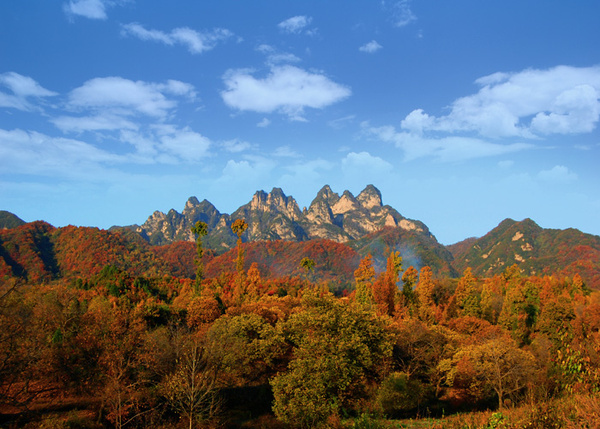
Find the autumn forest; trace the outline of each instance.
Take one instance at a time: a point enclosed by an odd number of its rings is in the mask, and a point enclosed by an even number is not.
[[[44,222],[34,222],[0,230],[0,426],[8,428],[314,428],[418,428],[592,428],[600,418],[600,294],[594,277],[573,268],[525,272],[517,263],[503,266],[499,272],[482,275],[467,264],[456,274],[449,268],[414,264],[393,246],[383,246],[377,256],[329,240],[245,242],[243,238],[248,224],[240,218],[230,226],[238,241],[228,252],[218,254],[206,246],[207,225],[199,220],[190,230],[195,239],[154,247],[132,233],[79,227],[56,228]]]

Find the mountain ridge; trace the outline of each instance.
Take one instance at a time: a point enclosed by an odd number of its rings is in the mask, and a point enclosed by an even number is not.
[[[231,224],[237,219],[244,219],[248,224],[248,229],[243,237],[244,241],[271,240],[305,241],[315,239],[327,239],[342,243],[362,238],[387,226],[399,227],[406,230],[411,230],[429,237],[433,237],[426,225],[419,221],[406,218],[390,205],[383,205],[381,193],[374,185],[368,185],[356,197],[346,189],[341,196],[333,191],[329,185],[325,185],[317,194],[308,208],[301,209],[293,196],[287,196],[281,188],[275,187],[268,193],[263,190],[257,191],[248,203],[241,206],[231,214],[221,213],[207,199],[200,202],[196,196],[188,198],[182,213],[172,209],[165,213],[156,210],[142,225],[133,225],[122,227],[114,226],[111,230],[126,228],[138,233],[152,245],[163,245],[179,241],[193,241],[194,237],[190,230],[197,221],[207,222],[208,234],[204,241],[206,246],[219,252],[223,252],[235,246],[236,238],[231,229]]]
[[[600,287],[600,236],[584,233],[574,228],[562,229],[542,228],[530,218],[518,221],[508,218],[481,238],[471,238],[447,247],[454,259],[453,265],[460,273],[469,266],[475,275],[486,277],[501,273],[512,264],[517,264],[524,276],[537,275],[560,274],[569,276],[585,273],[586,281],[595,286]]]
[[[259,242],[281,241],[274,247],[284,249],[298,243],[325,240],[344,245],[362,257],[372,254],[375,267],[383,270],[389,251],[401,251],[405,268],[411,265],[418,269],[426,265],[439,275],[457,278],[468,266],[476,276],[487,277],[500,274],[515,263],[523,275],[540,275],[559,274],[569,276],[580,274],[590,287],[600,289],[600,237],[573,229],[544,229],[528,217],[519,222],[507,217],[483,237],[472,237],[448,246],[441,245],[423,222],[406,218],[393,208],[383,204],[381,193],[371,184],[356,196],[346,190],[340,195],[325,185],[309,205],[301,210],[294,198],[286,195],[279,187],[269,192],[257,191],[249,202],[230,214],[222,213],[209,201],[191,197],[187,200],[181,213],[172,208],[166,213],[156,211],[150,215],[144,224],[125,227],[112,227],[109,231],[72,226],[56,228],[42,221],[26,223],[10,212],[1,212],[6,221],[0,230],[0,278],[4,275],[47,280],[66,270],[60,250],[81,246],[70,242],[81,241],[88,243],[85,251],[97,252],[99,256],[109,252],[110,256],[92,263],[86,259],[84,272],[94,272],[102,268],[103,263],[115,264],[126,269],[135,268],[136,272],[159,272],[194,273],[194,236],[190,230],[196,221],[207,222],[209,233],[203,240],[204,246],[214,257],[230,252],[236,245],[237,238],[230,229],[234,220],[243,218],[250,226],[242,238],[244,242]],[[133,245],[135,257],[152,262],[148,268],[118,254]],[[79,251],[65,260],[78,260]],[[164,258],[170,258],[170,268],[164,265]],[[111,237],[109,233],[119,233],[122,238]],[[159,253],[156,262],[150,251]],[[97,248],[94,239],[104,244]]]
[[[325,239],[315,239],[298,242],[282,240],[259,240],[242,244],[248,251],[245,270],[255,261],[266,275],[297,275],[299,267],[296,262],[307,255],[311,255],[320,262],[316,269],[317,277],[340,284],[349,284],[360,259],[371,253],[376,271],[385,270],[385,260],[392,250],[401,252],[404,268],[429,266],[436,276],[457,278],[468,266],[477,277],[490,277],[501,273],[516,263],[522,275],[531,276],[561,275],[572,278],[578,274],[591,289],[600,289],[600,236],[589,235],[572,228],[563,230],[542,228],[529,218],[519,222],[507,218],[483,237],[468,239],[450,246],[440,245],[434,237],[397,227],[385,227],[356,240],[343,243]],[[188,241],[178,241],[162,246],[152,246],[137,233],[128,229],[109,231],[96,228],[70,226],[56,228],[42,220],[0,230],[0,280],[20,279],[31,282],[42,282],[60,278],[77,278],[97,275],[107,264],[135,275],[157,276],[170,275],[192,279],[195,272],[195,243]],[[233,264],[237,250],[231,249],[221,255],[209,250],[205,253],[207,268],[218,271],[228,263]]]

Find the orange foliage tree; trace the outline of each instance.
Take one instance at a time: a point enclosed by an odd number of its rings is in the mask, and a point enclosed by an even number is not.
[[[396,300],[398,293],[398,289],[397,284],[399,280],[399,274],[402,270],[402,259],[397,251],[392,251],[387,260],[386,271],[381,274],[373,284],[373,298],[378,310],[380,314],[394,315]]]

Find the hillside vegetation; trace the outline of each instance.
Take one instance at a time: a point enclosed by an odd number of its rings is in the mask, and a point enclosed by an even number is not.
[[[221,255],[203,248],[203,225],[198,223],[196,241],[152,246],[133,231],[110,232],[93,228],[57,228],[40,221],[0,231],[0,424],[9,427],[35,428],[110,427],[348,428],[369,427],[427,427],[584,427],[598,417],[600,401],[600,295],[576,269],[578,264],[559,265],[581,251],[564,251],[564,258],[532,273],[519,261],[499,267],[469,266],[456,273],[461,251],[469,260],[500,258],[499,248],[534,253],[540,265],[553,245],[561,252],[561,243],[575,231],[546,233],[532,222],[504,221],[495,233],[452,249],[456,259],[442,246],[423,252],[422,241],[433,240],[398,227],[386,227],[350,244],[323,239],[296,242],[283,240],[242,242],[249,225],[242,221],[235,224],[236,246]],[[580,234],[580,245],[595,249],[596,241]],[[596,266],[595,252],[589,251],[590,267]]]

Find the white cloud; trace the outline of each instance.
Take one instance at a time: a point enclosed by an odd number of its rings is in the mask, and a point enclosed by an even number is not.
[[[359,51],[367,53],[374,53],[382,49],[382,47],[377,41],[373,40],[372,41],[367,43],[359,48]]]
[[[375,172],[379,174],[390,172],[393,168],[392,164],[380,158],[363,151],[359,153],[354,152],[350,152],[346,157],[342,159],[342,169],[347,173],[355,174],[358,173],[363,174],[366,172]]]
[[[13,72],[9,72],[0,74],[0,85],[9,89],[12,93],[12,95],[0,92],[0,106],[14,108],[27,111],[33,109],[33,105],[28,101],[28,97],[32,97],[39,98],[55,96],[58,94],[44,88],[32,78]]]
[[[65,131],[69,130],[69,125],[73,124],[73,130],[82,131],[86,123],[90,124],[91,129],[99,129],[103,123],[107,125],[108,129],[116,129],[115,124],[110,124],[115,118],[139,115],[144,115],[164,119],[177,105],[176,101],[166,96],[169,95],[182,96],[194,101],[196,94],[193,86],[180,81],[170,80],[165,83],[151,83],[140,81],[133,81],[119,77],[108,77],[104,78],[95,78],[86,82],[81,86],[70,92],[68,99],[68,108],[72,110],[87,110],[93,113],[90,118],[75,118],[61,117],[53,121],[58,126]],[[123,119],[119,121],[127,128],[132,128],[131,124]]]
[[[385,7],[390,10],[392,19],[395,26],[399,27],[403,27],[409,24],[417,19],[417,18],[410,8],[410,4],[411,0],[402,0],[398,1],[393,1]]]
[[[153,41],[162,43],[171,46],[177,44],[185,46],[193,54],[199,54],[214,49],[218,43],[224,41],[233,36],[232,32],[226,29],[217,28],[209,32],[201,32],[185,27],[176,28],[168,33],[158,30],[148,30],[138,23],[123,24],[121,33],[125,36],[133,36],[145,41]]]
[[[183,161],[186,162],[196,162],[207,156],[211,143],[209,139],[194,131],[186,127],[185,129],[179,130],[160,136],[158,148],[162,151],[177,158],[175,162]]]
[[[496,73],[480,78],[475,82],[482,87],[477,93],[457,99],[452,103],[449,115],[438,117],[431,116],[418,109],[414,110],[402,122],[402,127],[411,132],[435,131],[450,132],[474,132],[484,137],[500,138],[505,137],[520,137],[531,138],[541,134],[567,134],[589,132],[596,128],[600,115],[600,67],[581,68],[566,66],[560,66],[546,70],[526,70],[515,73]]]
[[[268,44],[261,44],[256,47],[256,49],[257,51],[262,53],[268,55],[276,51],[274,47]]]
[[[122,146],[119,150],[121,154],[110,159],[136,164],[163,163],[195,163],[208,156],[211,143],[209,139],[188,128],[181,128],[164,123],[172,114],[178,103],[178,98],[196,100],[196,92],[193,86],[187,83],[175,80],[169,80],[163,83],[133,81],[119,77],[108,77],[91,79],[69,93],[67,98],[66,109],[75,112],[81,113],[81,116],[62,115],[49,119],[55,126],[64,132],[73,132],[77,133],[105,131],[110,133],[101,134],[103,141],[118,141],[133,146],[133,150],[127,150],[127,146]],[[28,90],[22,89],[22,93],[46,94],[47,93],[30,85]],[[49,142],[59,142],[64,146],[65,142],[77,142],[76,140],[48,138]],[[80,142],[85,148],[95,148],[95,146]],[[150,126],[142,117],[149,117],[152,121]]]
[[[321,109],[350,96],[351,92],[349,88],[334,82],[322,74],[309,72],[293,66],[280,66],[271,68],[269,75],[263,79],[256,79],[249,70],[231,70],[226,73],[223,79],[227,89],[221,92],[224,102],[230,107],[242,110],[247,110],[264,113],[279,111],[287,115],[293,120],[305,120],[303,116],[306,107]]]
[[[434,125],[435,119],[427,114],[421,109],[416,109],[411,112],[405,119],[401,121],[401,127],[414,133],[421,135],[425,129],[430,129]]]
[[[250,149],[255,148],[256,145],[250,143],[242,140],[236,139],[232,139],[222,143],[222,147],[228,152],[233,153],[237,153],[246,151]]]
[[[303,16],[295,16],[290,18],[279,23],[278,26],[281,30],[287,33],[292,33],[297,34],[301,32],[306,27],[311,23],[312,19],[311,17]]]
[[[270,66],[287,63],[296,63],[301,61],[300,58],[295,55],[290,53],[280,52],[270,45],[266,44],[261,44],[255,49],[259,52],[267,56],[266,64]]]
[[[393,165],[389,161],[392,156],[387,156],[385,160],[377,156],[371,155],[369,152],[363,151],[361,152],[351,152],[341,159],[341,176],[338,183],[342,183],[345,189],[362,189],[367,183],[384,183],[396,181]]]
[[[271,123],[271,121],[267,118],[263,118],[258,124],[257,122],[257,127],[264,128],[268,127]]]
[[[241,161],[229,160],[224,168],[222,172],[221,181],[227,181],[244,180],[244,178],[250,178],[258,175],[257,170],[251,165],[249,161],[243,160]]]
[[[69,103],[70,107],[93,109],[115,108],[124,113],[141,113],[149,116],[164,117],[170,109],[175,108],[175,102],[167,99],[156,85],[140,81],[133,81],[119,77],[108,77],[104,78],[95,78],[86,82],[80,87],[73,90],[69,96]]]
[[[576,181],[578,177],[575,173],[571,172],[568,168],[562,165],[557,165],[552,168],[553,169],[540,171],[537,176],[541,180],[548,182],[557,183],[570,183]]]
[[[176,80],[169,79],[166,84],[156,84],[156,88],[161,91],[175,95],[185,97],[193,101],[196,99],[197,94],[193,85],[183,82]]]
[[[103,20],[107,18],[106,11],[106,6],[107,2],[102,0],[76,0],[63,4],[63,8],[67,15],[78,15],[86,18]]]
[[[210,139],[188,127],[182,128],[167,124],[161,124],[152,126],[141,131],[122,130],[120,134],[120,141],[135,147],[136,151],[128,155],[128,160],[133,163],[151,164],[155,163],[164,164],[192,164],[197,163],[210,155],[209,151],[213,144]]]
[[[553,103],[552,109],[549,113],[541,112],[536,115],[532,120],[531,125],[534,130],[544,134],[565,134],[591,132],[595,127],[600,115],[600,104],[598,99],[600,94],[600,87],[597,89],[589,85],[579,85],[573,88],[565,90],[557,96]]]
[[[132,161],[141,164],[152,164],[157,161],[159,154],[156,135],[152,134],[144,135],[137,131],[124,129],[121,130],[119,140],[124,143],[134,146],[136,152],[131,157]]]
[[[267,65],[274,65],[286,63],[296,63],[301,61],[300,58],[293,54],[289,53],[275,53],[277,54],[270,55],[267,60]]]
[[[51,122],[57,127],[64,132],[80,132],[89,131],[112,130],[130,129],[134,130],[140,128],[136,124],[120,116],[109,114],[97,115],[81,117],[61,116],[51,119]]]
[[[148,30],[144,28],[141,24],[137,23],[131,23],[127,24],[123,24],[121,34],[125,36],[133,36],[138,38],[144,41],[151,41],[160,42],[169,45],[174,45],[175,41],[171,35],[158,30]]]
[[[412,160],[423,157],[433,157],[444,162],[452,162],[501,155],[531,149],[533,145],[525,143],[512,143],[508,144],[492,143],[482,139],[458,136],[453,136],[438,138],[429,138],[416,133],[397,131],[393,126],[371,127],[367,124],[363,124],[363,131],[368,135],[373,136],[383,141],[392,143],[404,152],[405,160]]]

